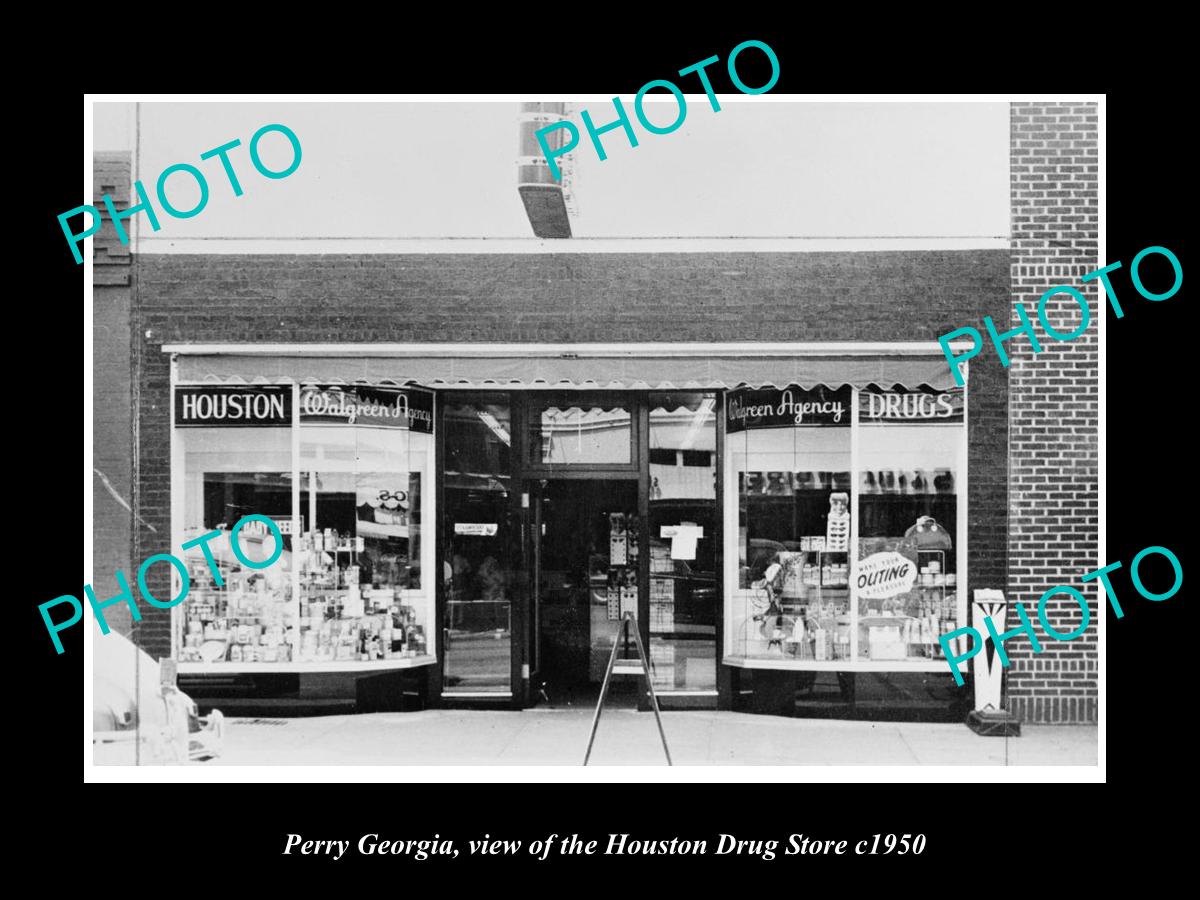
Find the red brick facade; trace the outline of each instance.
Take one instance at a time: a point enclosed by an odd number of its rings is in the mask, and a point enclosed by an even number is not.
[[[1013,104],[1011,109],[1012,299],[1027,305],[1043,350],[1035,355],[1025,335],[1011,341],[1009,444],[1010,448],[1009,601],[1022,601],[1033,617],[1044,591],[1059,584],[1080,587],[1079,576],[1097,568],[1098,500],[1098,319],[1100,315],[1096,282],[1083,286],[1080,277],[1098,267],[1098,129],[1096,104]],[[1036,656],[1024,635],[1006,643],[1006,650],[1013,661],[1007,677],[1008,707],[1025,721],[1044,723],[1095,723],[1097,719],[1097,621],[1105,606],[1095,582],[1085,590],[1093,622],[1085,634],[1069,643],[1050,640],[1038,629],[1043,652]],[[1036,322],[1037,303],[1044,292],[1057,284],[1081,288],[1091,309],[1091,324],[1083,335],[1069,343],[1050,339]],[[1070,333],[1081,323],[1081,308],[1069,295],[1058,295],[1047,305],[1048,320],[1058,332]],[[1048,603],[1047,618],[1060,633],[1075,630],[1081,617],[1077,602],[1062,593]],[[1021,325],[1012,310],[1001,320]]]

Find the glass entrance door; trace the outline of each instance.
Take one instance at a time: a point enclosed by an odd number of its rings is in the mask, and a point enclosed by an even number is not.
[[[590,705],[601,681],[622,611],[638,612],[643,544],[641,521],[638,515],[638,481],[633,478],[538,480],[531,484],[534,576],[530,631],[532,679],[531,700],[559,706]]]

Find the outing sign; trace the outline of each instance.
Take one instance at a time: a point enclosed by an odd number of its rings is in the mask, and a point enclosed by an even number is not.
[[[863,599],[886,599],[906,593],[912,589],[917,577],[917,566],[911,559],[894,551],[883,551],[869,556],[859,561],[856,570],[856,580],[859,597]]]

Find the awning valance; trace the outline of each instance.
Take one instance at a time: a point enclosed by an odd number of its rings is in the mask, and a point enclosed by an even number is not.
[[[340,351],[323,354],[310,352],[270,354],[252,351],[190,352],[186,344],[164,347],[166,351],[179,353],[177,379],[185,383],[279,383],[302,382],[419,385],[435,388],[518,389],[649,389],[672,390],[798,385],[892,385],[950,387],[954,381],[945,357],[939,352],[840,352],[834,353],[766,352],[761,349],[690,354],[677,350],[661,354],[613,351],[551,355],[544,353],[496,353],[492,355],[439,355],[349,353]]]

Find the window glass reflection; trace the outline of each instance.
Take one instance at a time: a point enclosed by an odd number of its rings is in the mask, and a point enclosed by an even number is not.
[[[445,462],[443,533],[443,574],[445,603],[443,694],[507,692],[511,690],[512,611],[514,580],[511,564],[510,489],[511,419],[507,400],[501,395],[451,395],[444,408]]]
[[[716,689],[716,443],[716,394],[694,393],[652,394],[650,405],[649,459],[650,557],[650,652],[655,688],[666,691],[710,691]]]
[[[531,462],[538,465],[629,464],[632,460],[632,417],[630,409],[625,406],[591,405],[584,403],[578,406],[554,406],[534,407],[532,411],[530,448]]]

